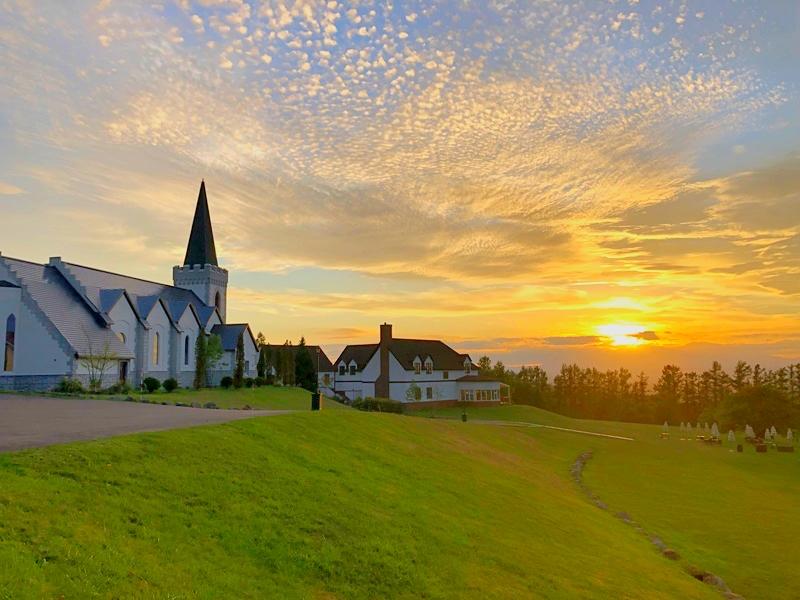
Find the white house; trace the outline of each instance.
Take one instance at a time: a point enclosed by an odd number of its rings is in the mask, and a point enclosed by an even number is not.
[[[87,358],[100,355],[112,357],[112,367],[105,373],[103,386],[122,381],[137,385],[148,375],[163,380],[173,376],[184,387],[192,384],[195,369],[194,350],[199,332],[220,334],[226,352],[217,369],[232,368],[237,335],[245,335],[247,376],[255,376],[257,357],[248,325],[226,325],[228,271],[218,265],[204,182],[200,189],[184,264],[173,268],[173,286],[167,285],[66,262],[57,256],[44,265],[0,255],[0,337],[5,343],[0,369],[0,389],[21,390],[44,390],[53,388],[65,377],[88,381],[90,373],[86,365]],[[217,380],[223,375],[216,371],[212,376]]]
[[[380,342],[375,344],[347,345],[335,363],[334,391],[351,399],[373,397],[387,398],[420,407],[455,405],[459,402],[488,403],[498,403],[509,400],[508,386],[496,380],[481,375],[468,354],[460,354],[440,340],[401,339],[392,337],[392,325],[384,323],[380,328]]]

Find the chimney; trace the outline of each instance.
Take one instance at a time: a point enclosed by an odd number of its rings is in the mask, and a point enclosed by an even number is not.
[[[390,399],[390,384],[389,374],[390,370],[389,359],[389,350],[392,340],[392,324],[385,323],[380,326],[380,337],[379,352],[380,372],[375,384],[375,393],[377,397],[382,398]]]

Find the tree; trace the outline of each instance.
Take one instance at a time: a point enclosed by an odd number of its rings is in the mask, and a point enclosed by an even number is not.
[[[477,365],[480,372],[486,374],[490,372],[492,367],[492,363],[490,358],[485,355],[479,358]]]
[[[683,382],[683,375],[680,367],[673,365],[665,365],[662,370],[661,376],[655,385],[654,390],[656,394],[656,417],[658,421],[667,420],[677,420],[677,407],[681,389]]]
[[[263,344],[259,346],[259,358],[257,364],[257,376],[260,378],[265,378],[267,370],[267,356],[268,348]]]
[[[256,346],[259,351],[265,344],[266,346],[266,339],[263,333],[259,331],[256,337]]]
[[[223,357],[224,353],[221,337],[215,334],[208,335],[206,342],[206,378],[215,369],[219,361]]]
[[[411,385],[407,388],[406,393],[406,400],[409,402],[417,402],[421,400],[421,388],[415,383],[411,383]]]
[[[238,336],[235,353],[235,365],[233,377],[233,384],[234,388],[238,389],[242,387],[244,382],[245,353],[244,348],[244,332]]]
[[[301,337],[295,356],[295,378],[296,384],[311,392],[317,392],[317,375],[315,366],[312,358],[305,341],[304,337]]]
[[[205,387],[207,370],[207,343],[206,334],[202,331],[200,331],[195,344],[195,372],[193,384],[194,389],[200,389]]]
[[[752,425],[758,433],[769,427],[775,425],[782,429],[796,422],[798,415],[789,398],[783,391],[767,386],[759,386],[751,385],[734,394],[730,395],[723,404],[721,412],[721,419],[724,427],[733,428],[741,428],[746,424]]]
[[[89,390],[92,392],[98,392],[102,387],[103,380],[106,373],[113,365],[119,361],[119,355],[111,350],[107,340],[100,349],[96,349],[93,345],[91,338],[87,335],[87,342],[88,352],[81,355],[79,360],[81,365],[87,370],[89,377]]]

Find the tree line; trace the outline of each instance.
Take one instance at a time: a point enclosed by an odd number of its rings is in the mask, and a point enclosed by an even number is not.
[[[257,365],[257,374],[268,384],[279,383],[290,386],[299,386],[313,392],[317,391],[317,375],[314,363],[303,336],[296,347],[287,339],[282,346],[268,345],[263,334],[259,331],[256,340],[259,351],[259,359]]]
[[[546,371],[539,366],[523,367],[516,371],[508,370],[500,360],[493,365],[486,355],[478,363],[482,373],[491,375],[511,386],[513,403],[533,405],[573,417],[648,423],[717,422],[722,426],[743,428],[746,423],[760,430],[772,425],[783,427],[797,425],[800,420],[800,362],[776,369],[768,369],[742,361],[737,363],[732,373],[727,373],[717,360],[704,372],[684,371],[675,364],[664,365],[658,379],[651,383],[645,373],[634,374],[625,368],[610,370],[583,368],[576,364],[564,364],[551,381]]]

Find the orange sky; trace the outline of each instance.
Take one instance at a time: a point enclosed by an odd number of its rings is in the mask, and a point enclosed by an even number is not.
[[[775,365],[800,359],[800,117],[796,3],[754,3],[548,2],[198,2],[186,0],[162,4],[103,2],[38,8],[13,1],[0,9],[0,165],[0,252],[43,262],[50,256],[166,282],[183,255],[200,178],[206,179],[221,262],[231,271],[230,320],[248,321],[273,343],[304,336],[335,354],[346,343],[375,341],[379,322],[391,321],[398,336],[441,338],[476,357],[485,353],[510,365],[543,364],[552,372],[563,362],[654,371],[667,361],[702,369],[718,358],[728,367],[739,358]]]

